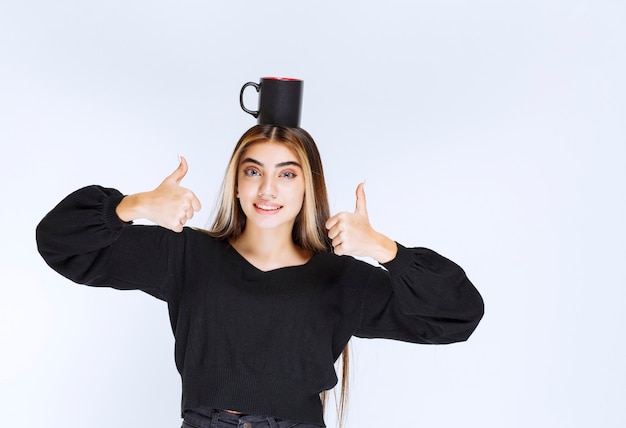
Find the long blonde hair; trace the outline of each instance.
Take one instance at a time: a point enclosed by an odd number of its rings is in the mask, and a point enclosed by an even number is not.
[[[238,238],[244,231],[246,220],[245,215],[237,199],[237,171],[246,151],[252,144],[267,142],[283,144],[295,153],[302,168],[305,181],[305,193],[303,206],[294,223],[292,237],[294,243],[302,248],[316,253],[332,251],[331,241],[328,237],[325,224],[330,216],[330,211],[321,158],[315,142],[309,133],[303,129],[269,125],[256,125],[244,133],[236,145],[227,167],[214,220],[208,233],[216,238],[232,240]],[[342,353],[341,394],[337,403],[340,425],[342,425],[346,410],[349,384],[349,352],[347,344]],[[324,407],[327,400],[327,391],[323,391],[320,395]]]

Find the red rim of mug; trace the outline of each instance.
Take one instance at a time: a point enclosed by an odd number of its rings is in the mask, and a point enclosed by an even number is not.
[[[294,78],[284,77],[266,76],[268,77],[263,77],[263,79],[271,80],[275,80],[292,81],[299,81],[302,79]]]

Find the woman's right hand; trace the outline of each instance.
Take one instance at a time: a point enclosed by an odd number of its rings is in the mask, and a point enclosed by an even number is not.
[[[125,196],[116,209],[116,213],[121,220],[126,222],[141,219],[146,219],[160,226],[176,232],[181,232],[185,223],[193,217],[195,211],[199,211],[201,207],[200,201],[192,191],[181,186],[180,183],[188,171],[188,166],[185,158],[181,156],[178,168],[170,175],[155,189],[151,191]]]

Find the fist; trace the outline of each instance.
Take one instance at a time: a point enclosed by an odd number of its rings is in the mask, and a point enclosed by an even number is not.
[[[342,212],[337,214],[328,219],[325,226],[328,230],[328,235],[331,240],[335,254],[344,255],[364,256],[365,254],[368,242],[372,239],[372,235],[375,233],[370,224],[367,211],[365,194],[364,189],[364,183],[360,183],[357,187],[356,192],[356,207],[354,213]]]
[[[149,193],[149,206],[150,210],[148,219],[161,226],[176,232],[181,232],[185,223],[193,217],[195,212],[201,210],[201,203],[194,193],[190,190],[179,185],[188,171],[188,165],[185,158],[181,156],[178,168],[164,180],[156,189]]]
[[[124,221],[130,221],[138,219],[146,219],[158,225],[176,232],[181,232],[186,222],[193,217],[195,211],[199,211],[201,207],[200,201],[192,191],[179,185],[188,171],[188,166],[185,158],[181,156],[178,168],[171,174],[153,191],[135,194],[124,197],[116,209],[118,217]]]
[[[374,259],[381,263],[385,263],[395,258],[397,251],[397,244],[386,236],[381,234],[374,230],[370,224],[367,210],[366,199],[364,188],[364,183],[360,183],[357,187],[356,192],[356,205],[354,213],[342,212],[329,218],[325,225],[328,230],[328,235],[332,242],[334,253],[338,255],[366,256]]]

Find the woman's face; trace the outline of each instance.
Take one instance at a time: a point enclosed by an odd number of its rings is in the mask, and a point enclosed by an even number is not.
[[[243,211],[247,219],[246,225],[250,224],[263,229],[284,228],[291,233],[293,224],[303,205],[305,189],[304,175],[297,156],[291,149],[281,143],[265,142],[253,144],[248,147],[238,168],[238,175],[237,196]]]

